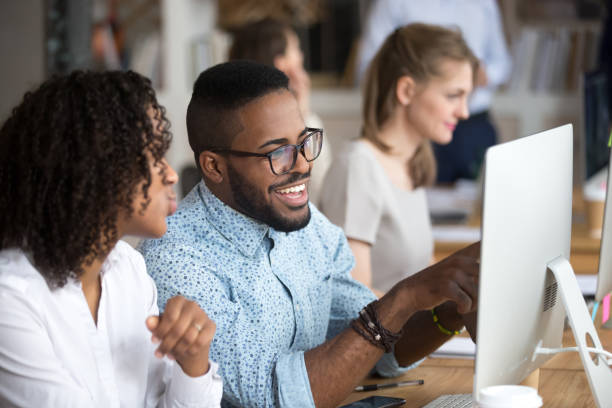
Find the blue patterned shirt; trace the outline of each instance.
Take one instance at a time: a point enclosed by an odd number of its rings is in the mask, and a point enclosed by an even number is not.
[[[376,298],[365,286],[350,278],[354,259],[342,230],[332,224],[311,204],[311,221],[304,229],[288,233],[279,232],[230,208],[211,193],[202,181],[185,198],[174,215],[168,218],[168,231],[162,239],[144,241],[140,249],[145,258],[148,270],[158,286],[160,310],[173,295],[181,294],[196,301],[216,323],[217,329],[211,348],[211,358],[218,362],[224,381],[223,406],[284,407],[315,407],[304,359],[304,352],[321,344],[347,327],[362,307]],[[376,367],[382,375],[396,375],[405,370],[399,367],[392,354],[386,354]]]

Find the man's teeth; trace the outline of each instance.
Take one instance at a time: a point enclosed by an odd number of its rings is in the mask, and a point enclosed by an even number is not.
[[[285,194],[296,193],[303,191],[305,188],[305,184],[303,184],[295,186],[280,190],[276,190],[281,194]]]

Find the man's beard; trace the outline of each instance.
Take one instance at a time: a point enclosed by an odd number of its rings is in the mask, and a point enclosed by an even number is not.
[[[296,219],[292,219],[285,217],[277,212],[271,205],[266,205],[265,200],[261,193],[228,163],[228,171],[230,187],[232,191],[234,201],[241,212],[250,217],[266,224],[276,230],[283,232],[292,232],[303,228],[310,222],[311,214],[308,203],[304,204],[307,208],[307,214],[301,218]],[[292,173],[289,178],[282,184],[291,184],[301,179],[305,179],[309,177],[309,173],[305,174]],[[274,190],[275,186],[269,188],[270,193]]]

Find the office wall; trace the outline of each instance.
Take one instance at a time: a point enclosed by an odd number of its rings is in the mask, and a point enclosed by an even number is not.
[[[0,64],[0,122],[4,121],[10,112],[11,108],[19,102],[24,92],[41,82],[44,78],[44,0],[20,0],[18,1],[1,1],[0,6],[0,54],[2,62]]]

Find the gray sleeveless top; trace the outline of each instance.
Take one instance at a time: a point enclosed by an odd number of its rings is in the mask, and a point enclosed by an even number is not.
[[[423,269],[429,265],[433,254],[433,239],[425,192],[422,187],[411,191],[402,190],[393,185],[372,151],[362,140],[349,142],[342,151],[333,161],[327,173],[320,197],[320,210],[335,224],[343,228],[347,237],[371,244],[372,282],[374,288],[385,291],[389,290],[398,281]]]

